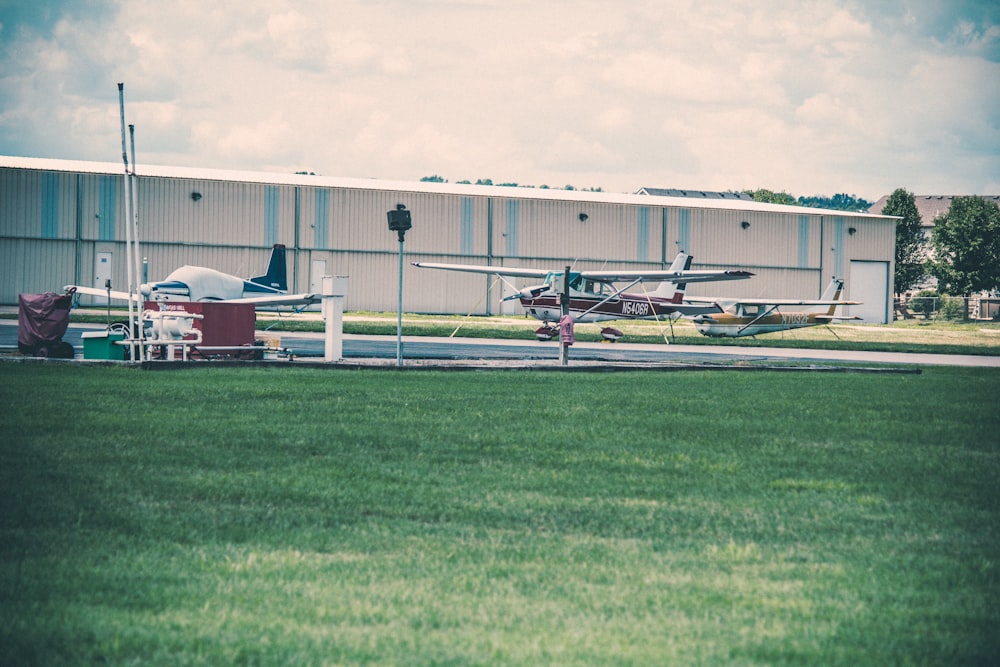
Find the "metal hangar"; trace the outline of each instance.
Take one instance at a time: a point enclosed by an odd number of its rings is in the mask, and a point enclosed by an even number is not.
[[[139,235],[149,279],[158,279],[184,264],[205,266],[247,277],[265,264],[273,243],[288,247],[289,287],[294,292],[319,290],[322,275],[350,275],[347,310],[396,310],[398,241],[386,226],[386,212],[404,203],[414,221],[405,243],[404,307],[407,311],[429,313],[521,314],[516,301],[501,302],[511,289],[496,280],[413,268],[410,260],[558,269],[568,264],[581,268],[666,268],[680,249],[691,253],[698,268],[743,268],[757,274],[750,280],[720,285],[692,285],[688,293],[704,296],[817,298],[833,275],[846,278],[846,298],[865,302],[849,311],[871,322],[890,322],[896,218],[886,216],[759,203],[739,198],[696,196],[703,193],[635,194],[329,177],[138,165],[137,206]],[[58,291],[66,284],[125,286],[122,164],[0,156],[0,303],[15,304],[19,293]]]

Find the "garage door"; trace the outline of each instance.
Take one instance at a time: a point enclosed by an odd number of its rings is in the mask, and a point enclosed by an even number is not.
[[[850,314],[861,317],[863,321],[874,323],[887,323],[889,310],[889,263],[873,261],[851,261],[847,287],[850,300],[861,301],[861,305],[851,306],[845,310]]]

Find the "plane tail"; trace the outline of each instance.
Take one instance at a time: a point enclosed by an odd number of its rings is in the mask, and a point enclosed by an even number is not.
[[[839,300],[843,291],[844,280],[833,277],[820,299],[821,301],[834,300]],[[838,304],[831,304],[826,313],[829,316],[834,316]]]
[[[287,273],[285,251],[285,246],[282,244],[274,244],[265,275],[249,278],[250,282],[283,291],[287,291]]]
[[[669,299],[674,303],[682,303],[687,284],[685,283],[662,282],[659,286],[651,295]],[[674,272],[689,270],[693,261],[693,257],[682,250],[675,258],[668,270]]]

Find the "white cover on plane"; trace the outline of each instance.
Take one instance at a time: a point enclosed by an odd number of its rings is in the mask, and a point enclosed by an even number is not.
[[[189,297],[191,301],[210,300],[214,301],[239,299],[243,297],[243,291],[244,281],[240,278],[211,269],[186,265],[178,268],[169,275],[164,282],[178,281],[186,284],[189,289]]]

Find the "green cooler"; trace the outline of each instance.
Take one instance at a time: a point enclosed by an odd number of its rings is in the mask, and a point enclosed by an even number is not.
[[[84,360],[125,360],[125,347],[115,343],[124,339],[124,335],[120,333],[111,333],[107,331],[95,331],[82,333]]]

